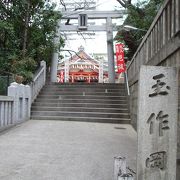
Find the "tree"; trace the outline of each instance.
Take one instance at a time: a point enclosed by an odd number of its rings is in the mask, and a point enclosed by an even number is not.
[[[123,26],[125,25],[129,25],[137,28],[138,29],[142,29],[145,31],[137,30],[131,30],[127,31],[126,29],[121,29],[118,33],[115,39],[118,41],[124,42],[125,44],[128,48],[129,49],[127,53],[126,51],[126,55],[128,58],[130,60],[136,51],[142,39],[146,32],[149,28],[160,7],[163,2],[163,0],[150,0],[147,4],[147,1],[141,1],[134,5],[132,4],[131,0],[117,0],[120,4],[123,7],[127,9],[128,15],[123,24]]]
[[[131,5],[132,5],[131,2],[131,0],[117,0],[120,4],[122,7],[127,8]]]
[[[0,72],[1,74],[6,72],[10,73],[14,73],[18,71],[21,71],[20,68],[15,69],[11,68],[17,64],[21,64],[23,74],[28,74],[27,69],[21,63],[27,64],[31,60],[33,65],[35,60],[37,65],[39,61],[44,60],[49,63],[50,59],[53,49],[53,38],[54,38],[57,21],[61,16],[59,12],[55,11],[55,4],[48,1],[50,0],[1,0],[0,3],[0,64],[1,68]],[[34,71],[33,67],[30,71]],[[24,72],[26,69],[26,73]]]

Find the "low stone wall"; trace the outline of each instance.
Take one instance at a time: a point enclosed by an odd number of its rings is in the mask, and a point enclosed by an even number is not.
[[[13,111],[13,107],[14,99],[12,97],[4,96],[0,96],[0,131],[5,129],[7,127],[11,126],[13,123],[13,116],[12,118]]]
[[[0,131],[1,131],[26,120],[29,119],[30,115],[31,101],[31,93],[30,86],[26,85],[26,86],[22,84],[18,84],[14,82],[15,83],[11,83],[11,86],[8,87],[8,96],[0,96]]]

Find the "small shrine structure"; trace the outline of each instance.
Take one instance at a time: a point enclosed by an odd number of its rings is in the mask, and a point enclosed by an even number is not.
[[[84,82],[89,83],[96,82],[103,83],[105,78],[106,79],[108,78],[108,74],[105,70],[104,72],[103,63],[103,59],[100,58],[96,60],[86,53],[83,46],[81,46],[78,48],[78,52],[70,58],[69,59],[65,59],[61,62],[58,65],[58,72],[57,76],[58,80],[59,83],[68,82],[72,83],[79,82]]]

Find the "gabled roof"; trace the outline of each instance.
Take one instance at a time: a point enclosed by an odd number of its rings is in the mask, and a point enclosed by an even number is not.
[[[78,50],[80,50],[78,52],[69,59],[70,64],[72,64],[78,62],[83,62],[81,63],[86,62],[91,63],[95,65],[98,65],[98,62],[92,58],[85,52],[83,47],[81,45]]]

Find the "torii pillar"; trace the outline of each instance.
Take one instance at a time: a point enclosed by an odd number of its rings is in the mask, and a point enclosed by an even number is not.
[[[59,57],[58,53],[58,49],[56,49],[60,41],[59,42],[60,36],[60,27],[59,29],[60,22],[59,22],[56,29],[56,34],[54,38],[54,50],[52,55],[51,66],[50,72],[51,74],[50,78],[51,82],[57,82],[57,73],[58,59],[58,55]]]
[[[108,75],[109,83],[115,83],[115,74],[114,59],[113,41],[113,29],[112,18],[108,17],[106,20],[107,34],[107,44],[108,60]]]

